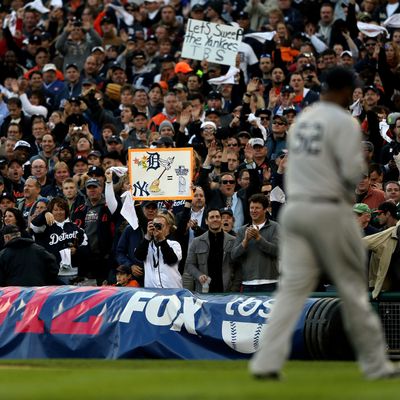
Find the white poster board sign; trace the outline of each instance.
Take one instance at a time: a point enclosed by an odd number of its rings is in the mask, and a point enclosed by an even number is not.
[[[130,183],[132,190],[132,195],[135,200],[179,200],[192,199],[192,188],[191,190],[193,171],[193,148],[176,148],[172,149],[156,148],[148,148],[146,149],[129,149],[129,169]]]
[[[236,66],[236,58],[243,35],[243,29],[239,27],[234,27],[229,25],[212,23],[211,22],[189,19],[187,25],[182,52],[182,57],[200,60],[206,59],[207,61],[232,66]]]

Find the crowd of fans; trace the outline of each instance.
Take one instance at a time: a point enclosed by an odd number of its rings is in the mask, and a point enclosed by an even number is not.
[[[331,2],[304,0],[228,0],[220,1],[104,0],[36,1],[4,0],[0,6],[0,221],[5,228],[2,246],[7,251],[32,248],[33,241],[55,256],[55,264],[50,263],[44,280],[21,261],[12,279],[7,264],[21,258],[0,254],[0,284],[110,284],[149,287],[184,287],[205,292],[274,290],[278,281],[279,209],[285,203],[284,176],[288,156],[286,141],[290,126],[299,112],[320,98],[327,70],[340,65],[354,72],[357,83],[349,111],[361,125],[368,171],[354,190],[354,213],[366,235],[366,245],[372,252],[369,284],[375,291],[400,289],[400,274],[396,271],[400,253],[397,239],[400,151],[400,18],[400,1],[342,0]],[[192,147],[194,151],[193,201],[145,201],[134,205],[140,226],[134,229],[119,213],[129,187],[127,155],[130,148],[168,148]],[[188,18],[238,26],[244,31],[236,60],[234,82],[229,77],[233,67],[180,57]],[[270,37],[251,34],[274,32]]]

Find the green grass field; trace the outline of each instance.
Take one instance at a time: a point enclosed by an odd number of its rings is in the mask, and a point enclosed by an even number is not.
[[[400,395],[400,380],[369,382],[363,380],[354,362],[307,362],[293,361],[286,364],[284,371],[284,379],[279,382],[263,382],[255,381],[247,374],[247,361],[181,361],[135,360],[108,361],[98,360],[4,360],[0,362],[0,400],[23,399],[57,400],[61,399],[76,400],[105,399],[109,400],[122,399],[169,399],[173,400],[186,399],[224,399],[231,400],[238,399],[321,400],[325,399],[342,400],[397,399]]]

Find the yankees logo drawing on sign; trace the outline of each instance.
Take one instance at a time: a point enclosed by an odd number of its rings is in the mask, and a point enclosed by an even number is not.
[[[184,200],[192,198],[192,192],[191,188],[193,171],[193,150],[190,148],[168,149],[129,149],[129,172],[132,195],[135,200]]]

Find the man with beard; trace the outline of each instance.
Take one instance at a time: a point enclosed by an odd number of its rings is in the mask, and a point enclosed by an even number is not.
[[[270,100],[271,101],[273,102],[278,96],[280,94],[281,88],[282,88],[286,77],[284,72],[282,68],[278,66],[275,66],[271,71],[271,82],[269,86],[265,88],[265,96],[266,104],[268,104]]]

